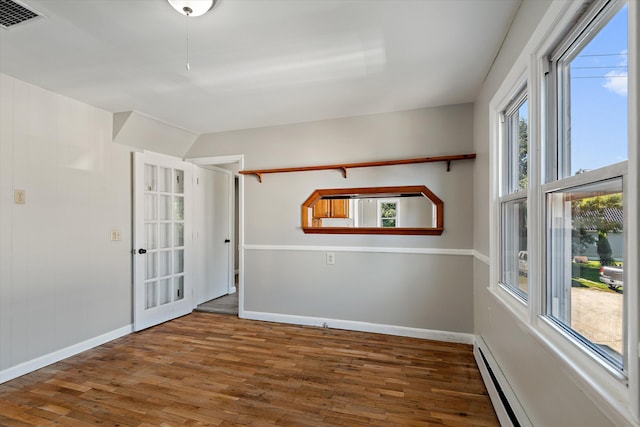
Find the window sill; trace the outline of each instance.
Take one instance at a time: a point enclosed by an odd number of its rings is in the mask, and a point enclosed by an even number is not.
[[[498,300],[518,318],[523,322],[529,324],[529,316],[528,303],[521,297],[512,291],[506,286],[500,283],[496,283],[488,288],[491,294]]]

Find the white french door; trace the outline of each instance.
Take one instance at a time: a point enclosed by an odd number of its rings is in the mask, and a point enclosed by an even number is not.
[[[138,331],[192,312],[192,293],[190,277],[186,269],[191,240],[189,217],[191,203],[192,165],[177,158],[148,152],[134,153],[134,302],[134,330]]]

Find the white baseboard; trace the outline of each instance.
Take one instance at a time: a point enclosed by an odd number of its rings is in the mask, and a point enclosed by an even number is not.
[[[465,333],[449,332],[416,328],[391,325],[378,324],[365,322],[333,319],[262,312],[246,311],[242,311],[239,317],[247,319],[308,326],[325,327],[337,329],[384,334],[434,340],[457,343],[474,344],[474,335]]]
[[[101,335],[56,351],[29,361],[17,365],[4,370],[0,371],[0,384],[11,380],[64,359],[73,356],[82,352],[129,334],[133,332],[133,326],[130,325],[111,331]]]
[[[523,427],[531,427],[533,426],[516,396],[483,339],[479,336],[475,338],[474,347],[474,356],[495,411],[502,427],[513,427],[514,425],[508,411],[510,410],[517,420],[517,424]],[[497,381],[500,391],[498,390],[493,378]],[[506,405],[503,399],[507,401]]]

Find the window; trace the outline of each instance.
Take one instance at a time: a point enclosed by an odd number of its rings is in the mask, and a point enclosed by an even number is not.
[[[546,288],[545,315],[574,338],[582,346],[619,369],[625,369],[625,344],[624,321],[625,316],[624,267],[624,205],[627,169],[628,131],[627,74],[626,62],[627,48],[627,8],[616,1],[605,4],[599,3],[587,11],[579,24],[551,55],[546,83],[548,103],[546,107],[549,126],[545,159],[547,164],[545,182],[542,186],[546,216]],[[616,271],[618,287],[601,278],[600,270]]]
[[[549,254],[549,283],[547,313],[586,345],[606,359],[621,367],[623,362],[623,289],[600,282],[600,269],[608,266],[623,267],[622,178],[613,179],[547,193],[547,204],[549,216],[548,238]]]
[[[502,128],[502,144],[501,168],[502,172],[500,206],[500,283],[517,296],[526,301],[528,292],[527,205],[528,171],[528,103],[525,87],[514,99],[501,114]]]
[[[489,105],[492,120],[489,171],[492,187],[489,271],[491,297],[508,308],[526,337],[509,336],[516,343],[528,341],[530,336],[551,354],[585,394],[617,425],[634,425],[640,413],[640,376],[638,308],[638,276],[640,269],[637,262],[639,222],[638,176],[640,172],[638,82],[638,40],[640,3],[626,0],[579,0],[553,2],[497,90]],[[491,333],[498,334],[504,330],[491,324],[490,307],[486,317],[479,318]]]
[[[387,228],[392,228],[399,227],[398,220],[399,201],[395,199],[382,199],[378,201],[377,208],[378,214],[378,223],[380,227]]]

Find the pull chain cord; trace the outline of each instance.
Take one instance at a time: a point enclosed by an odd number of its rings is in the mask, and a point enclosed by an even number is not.
[[[184,10],[186,17],[186,70],[190,72],[189,51],[189,18],[190,14],[192,11],[190,8],[186,7],[182,10]]]

